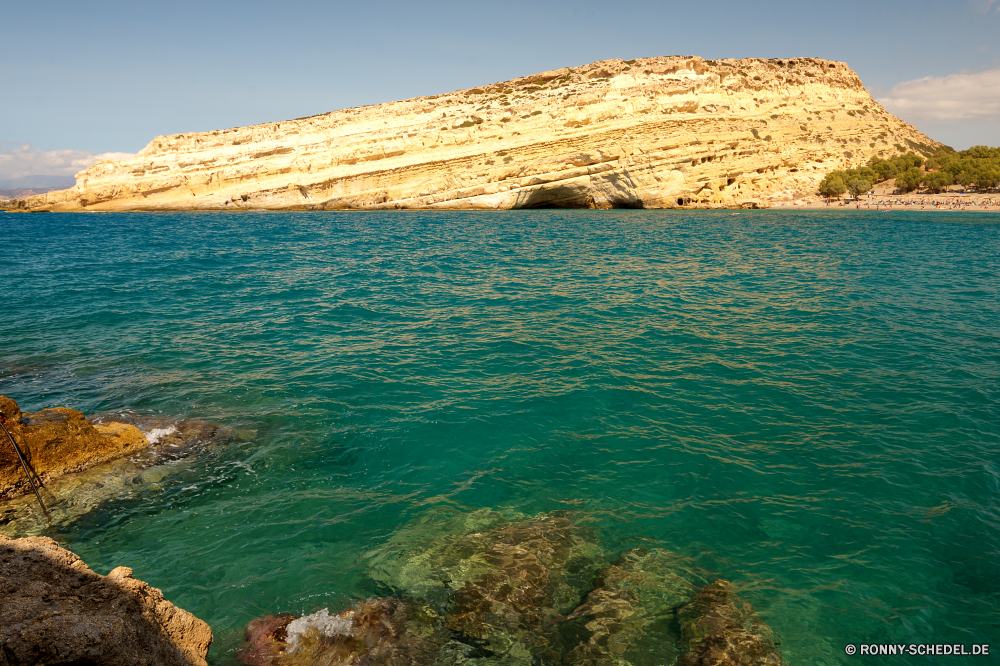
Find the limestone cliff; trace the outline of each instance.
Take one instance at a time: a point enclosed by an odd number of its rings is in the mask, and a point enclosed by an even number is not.
[[[614,60],[547,72],[470,90],[346,110],[301,119],[219,131],[157,137],[132,160],[99,163],[78,174],[75,188],[0,204],[11,210],[117,211],[138,210],[345,209],[502,209],[547,206],[664,208],[767,205],[815,191],[816,184],[829,170],[859,165],[875,154],[890,155],[904,150],[931,151],[940,145],[890,114],[870,97],[856,73],[845,64],[812,58],[720,60],[675,56],[622,61]]]

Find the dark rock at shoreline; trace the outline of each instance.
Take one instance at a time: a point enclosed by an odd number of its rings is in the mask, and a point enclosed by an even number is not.
[[[119,566],[106,577],[91,571],[80,558],[47,537],[35,537],[13,540],[0,535],[0,665],[41,664],[100,664],[108,666],[203,666],[213,634],[207,624],[163,598],[161,591],[133,578],[131,569]]]
[[[227,444],[238,438],[233,429],[220,423],[204,419],[194,418],[179,420],[166,417],[146,416],[130,413],[118,413],[110,417],[101,414],[90,419],[96,424],[102,424],[110,418],[136,427],[144,433],[149,443],[148,448],[137,455],[131,456],[132,461],[141,468],[156,464],[166,460],[182,457],[198,447]]]
[[[252,620],[245,632],[244,638],[247,644],[237,655],[239,661],[247,666],[269,666],[275,658],[288,648],[286,641],[286,631],[287,625],[299,617],[289,613],[275,614]]]

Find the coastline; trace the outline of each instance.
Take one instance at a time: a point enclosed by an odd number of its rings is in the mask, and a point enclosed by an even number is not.
[[[1000,213],[1000,194],[915,194],[901,195],[878,193],[864,196],[858,201],[849,201],[837,202],[814,198],[777,203],[772,209],[779,210],[817,210],[846,209],[869,210],[886,212],[894,210],[939,212],[979,212]]]

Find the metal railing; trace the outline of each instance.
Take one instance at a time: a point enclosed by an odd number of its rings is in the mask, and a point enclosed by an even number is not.
[[[38,490],[37,489],[43,485],[36,473],[35,477],[38,481],[37,487],[30,468],[28,465],[23,453],[20,449],[9,431],[6,427],[6,415],[0,410],[0,428],[2,428],[14,450],[22,468],[26,475],[29,483],[42,510],[51,524],[51,518]]]

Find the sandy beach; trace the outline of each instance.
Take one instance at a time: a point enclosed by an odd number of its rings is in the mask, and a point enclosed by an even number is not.
[[[775,204],[773,209],[807,209],[852,208],[864,210],[917,210],[971,212],[989,212],[1000,213],[1000,194],[976,194],[949,192],[937,194],[891,194],[891,188],[878,187],[874,194],[863,195],[857,200],[827,200],[819,197],[798,199]]]

